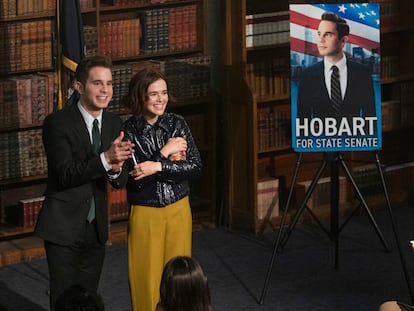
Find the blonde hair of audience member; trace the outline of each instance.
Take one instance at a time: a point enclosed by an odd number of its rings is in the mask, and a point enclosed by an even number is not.
[[[177,256],[168,261],[164,268],[160,286],[160,301],[157,306],[156,311],[211,311],[210,293],[207,278],[198,262],[193,258],[186,256]]]

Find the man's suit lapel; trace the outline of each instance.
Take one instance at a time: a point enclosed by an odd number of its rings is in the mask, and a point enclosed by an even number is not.
[[[325,75],[324,70],[325,70],[323,61],[322,61],[318,63],[319,67],[317,72],[318,76],[316,78],[316,82],[317,80],[319,84],[320,82],[320,87],[316,89],[323,89],[324,91],[323,95],[325,98],[326,99],[330,100],[329,93],[326,86],[325,79]]]
[[[74,130],[78,132],[79,136],[80,138],[81,136],[81,143],[84,147],[85,145],[86,153],[87,154],[91,152],[92,152],[92,147],[88,130],[85,122],[77,106],[78,105],[73,105],[72,108],[72,118],[73,122]]]
[[[102,116],[102,120],[101,139],[101,151],[103,150],[107,150],[112,140],[113,139],[112,134],[111,122],[109,121],[109,117],[108,113],[104,110]]]
[[[344,102],[348,103],[353,104],[353,100],[352,99],[355,92],[351,92],[354,90],[367,91],[365,90],[361,90],[360,79],[358,79],[358,77],[355,72],[355,68],[352,61],[347,60],[347,87],[345,91]]]

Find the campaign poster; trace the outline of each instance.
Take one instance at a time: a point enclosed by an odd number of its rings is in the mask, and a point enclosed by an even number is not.
[[[379,3],[337,3],[335,4],[293,4],[289,5],[290,22],[291,94],[292,128],[292,148],[298,152],[360,151],[377,150],[382,148],[380,65],[380,20]]]

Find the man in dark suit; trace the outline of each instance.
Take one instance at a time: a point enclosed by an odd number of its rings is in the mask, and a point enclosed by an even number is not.
[[[48,263],[50,282],[50,299],[52,311],[57,297],[73,284],[78,284],[93,292],[97,291],[105,253],[105,245],[108,235],[108,224],[106,190],[107,179],[116,187],[126,180],[128,172],[122,169],[124,161],[129,158],[134,148],[130,142],[123,142],[123,132],[120,131],[122,122],[119,117],[106,111],[113,94],[111,66],[110,58],[97,57],[83,59],[78,66],[75,76],[74,88],[80,94],[78,102],[48,116],[44,121],[43,140],[48,162],[48,178],[44,204],[40,212],[34,233],[43,239]]]
[[[348,39],[349,31],[349,26],[344,19],[333,13],[327,12],[322,15],[318,28],[318,35],[319,39],[317,45],[319,53],[324,59],[303,71],[298,87],[297,112],[297,117],[302,118],[317,118],[334,117],[338,118],[345,117],[375,117],[375,100],[373,87],[373,83],[370,70],[365,66],[349,59],[345,55],[343,48]],[[335,107],[333,104],[331,89],[331,80],[333,72],[333,64],[338,68],[339,75],[341,99],[342,103]]]

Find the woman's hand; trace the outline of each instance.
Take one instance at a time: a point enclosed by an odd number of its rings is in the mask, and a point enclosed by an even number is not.
[[[139,180],[147,176],[149,176],[161,171],[162,170],[162,166],[160,162],[149,161],[145,161],[134,166],[134,170],[130,171],[129,173],[134,179],[135,180]]]
[[[163,156],[167,158],[172,154],[178,153],[187,150],[187,142],[184,138],[180,137],[173,137],[168,140],[166,144],[160,151],[160,152]]]

